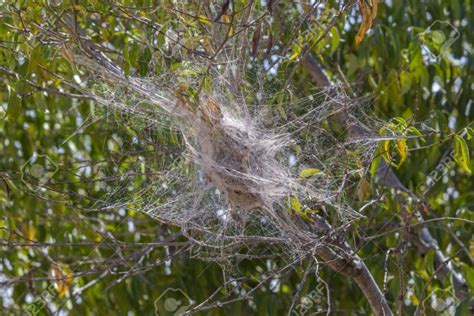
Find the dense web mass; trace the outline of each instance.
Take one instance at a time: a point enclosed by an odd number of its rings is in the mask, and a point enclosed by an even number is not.
[[[47,313],[152,313],[169,289],[182,289],[189,297],[189,314],[215,309],[211,313],[275,314],[368,313],[391,316],[392,311],[418,314],[442,312],[465,314],[472,303],[469,279],[473,259],[469,243],[472,160],[472,104],[469,92],[468,10],[438,3],[421,14],[414,3],[363,1],[100,1],[86,2],[42,1],[11,1],[2,6],[1,50],[2,96],[0,196],[3,244],[0,277],[4,309],[12,315],[39,307]]]
[[[113,194],[106,199],[108,207],[126,207],[132,202],[136,209],[157,220],[180,227],[187,237],[198,245],[205,255],[219,258],[241,256],[239,249],[260,244],[278,244],[291,253],[305,252],[321,237],[310,227],[316,213],[335,212],[341,225],[363,216],[352,206],[351,197],[346,197],[346,189],[356,185],[356,179],[366,170],[377,144],[369,138],[354,138],[342,128],[339,138],[330,128],[342,112],[347,118],[347,126],[368,126],[363,121],[366,117],[358,100],[351,101],[341,87],[332,87],[281,106],[287,109],[302,109],[298,115],[287,121],[273,119],[269,104],[249,105],[232,93],[224,75],[215,73],[213,90],[197,91],[190,89],[198,83],[194,76],[182,76],[175,83],[165,76],[149,78],[126,77],[118,68],[98,63],[87,58],[78,57],[76,62],[99,79],[91,80],[83,90],[105,107],[123,112],[148,125],[158,129],[164,126],[179,131],[184,145],[182,158],[169,165],[137,192]],[[187,72],[199,73],[199,67],[193,66]]]

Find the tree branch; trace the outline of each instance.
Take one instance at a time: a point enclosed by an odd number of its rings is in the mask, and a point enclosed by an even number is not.
[[[385,298],[375,280],[362,259],[353,252],[345,241],[342,245],[343,249],[351,255],[346,258],[341,257],[328,247],[322,247],[315,253],[325,260],[329,267],[336,271],[341,273],[348,277],[352,278],[358,285],[369,302],[373,311],[377,315],[393,315]],[[321,87],[328,87],[332,84],[316,60],[311,54],[307,54],[302,60],[302,63],[309,72],[310,76],[317,85]],[[317,222],[320,229],[323,228],[320,232],[326,234],[331,230],[329,224],[320,217]],[[348,122],[347,117],[343,117],[343,121]],[[350,128],[360,129],[356,125]],[[335,243],[333,239],[330,243]]]
[[[326,236],[325,241],[328,245],[324,245],[316,249],[316,254],[321,257],[330,268],[354,280],[362,291],[364,295],[367,299],[375,315],[393,315],[387,302],[375,280],[362,259],[350,248],[349,244],[335,237],[334,231],[327,221],[321,217],[317,215],[313,217],[315,220],[314,225],[316,229],[321,235]]]
[[[410,234],[410,240],[416,245],[419,252],[423,255],[431,249],[435,249],[435,265],[442,268],[436,270],[437,276],[442,279],[450,272],[453,277],[453,282],[455,289],[456,296],[462,301],[469,296],[469,288],[463,276],[455,271],[452,265],[446,263],[446,257],[439,248],[436,241],[426,227],[421,228],[419,235]],[[382,185],[388,188],[392,188],[399,192],[404,192],[410,195],[413,199],[419,203],[423,203],[414,193],[407,189],[399,179],[391,167],[381,158],[377,171],[377,178],[381,181]],[[315,84],[321,87],[327,87],[331,86],[331,82],[322,69],[314,57],[310,53],[301,61],[305,68],[309,73]],[[347,126],[349,134],[356,137],[364,136],[366,133],[362,127]],[[347,113],[341,112],[338,119],[342,124],[349,122]],[[420,213],[417,219],[421,224],[425,224],[421,213]],[[474,307],[474,299],[470,304]]]

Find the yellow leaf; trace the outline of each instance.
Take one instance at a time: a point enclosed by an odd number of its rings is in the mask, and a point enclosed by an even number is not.
[[[232,19],[230,15],[225,14],[223,15],[222,16],[222,20],[224,24],[228,24],[230,28],[229,28],[227,37],[228,36],[229,37],[233,35],[233,28],[231,23],[232,21]]]
[[[22,235],[26,237],[27,239],[31,241],[35,241],[36,234],[36,230],[34,226],[30,223],[26,224],[27,223],[22,224]]]
[[[381,151],[382,156],[386,162],[391,163],[390,147],[390,140],[385,140],[381,142],[382,149],[382,153]]]
[[[301,52],[301,50],[298,46],[298,48],[296,48],[294,52],[289,58],[290,60],[294,60],[298,58]]]
[[[70,270],[66,273],[65,273],[58,267],[53,267],[50,272],[52,278],[55,279],[54,284],[55,288],[60,296],[62,296],[68,292],[73,278],[73,274]]]
[[[454,144],[454,159],[459,166],[470,175],[472,173],[469,166],[470,161],[469,150],[466,141],[460,136],[455,134],[454,139],[455,143]]]
[[[411,298],[411,303],[416,306],[419,305],[419,301],[417,297],[415,296],[417,295],[412,295]]]
[[[205,16],[203,15],[199,15],[198,20],[199,18],[199,22],[200,22],[207,25],[212,25],[211,21]]]
[[[103,236],[101,234],[97,233],[96,232],[94,240],[97,242],[101,242],[103,240]]]
[[[289,58],[290,60],[294,60],[298,58],[302,52],[302,51],[304,44],[304,36],[303,36],[300,34],[297,39],[292,46],[292,53]]]
[[[319,169],[315,168],[308,168],[301,171],[299,176],[302,178],[306,178],[320,173],[322,172]]]
[[[302,211],[302,206],[298,199],[296,197],[292,196],[290,198],[290,205],[292,210],[298,213],[301,213]]]
[[[35,240],[36,234],[36,230],[34,226],[30,223],[29,225],[28,234],[28,239],[31,240]]]
[[[397,140],[397,148],[400,155],[400,161],[398,164],[398,166],[402,166],[401,165],[406,159],[408,154],[407,147],[406,138],[402,138],[402,139]]]
[[[295,212],[302,218],[307,221],[308,221],[312,222],[313,220],[307,215],[310,214],[316,213],[318,212],[313,210],[307,209],[307,208],[303,210],[302,204],[299,201],[295,196],[290,196],[290,204],[291,210]]]
[[[223,15],[222,16],[222,22],[227,24],[231,22],[231,17],[229,15],[225,14]]]

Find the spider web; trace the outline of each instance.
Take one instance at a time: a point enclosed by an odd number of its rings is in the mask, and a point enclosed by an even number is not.
[[[364,216],[353,207],[353,198],[347,195],[347,190],[355,187],[358,178],[365,173],[377,146],[375,138],[351,138],[345,130],[331,131],[333,119],[342,113],[350,120],[345,124],[373,128],[382,125],[365,113],[367,106],[360,100],[351,100],[340,85],[317,91],[312,95],[277,104],[286,112],[296,108],[291,119],[285,120],[280,117],[267,96],[262,95],[261,89],[255,93],[262,102],[247,105],[240,96],[233,93],[224,74],[212,73],[214,83],[211,90],[201,91],[192,103],[187,96],[179,93],[201,84],[199,63],[187,64],[180,71],[191,75],[167,75],[142,78],[128,76],[79,55],[76,62],[96,78],[89,79],[87,87],[82,89],[106,109],[132,118],[126,122],[139,128],[145,126],[156,131],[171,130],[179,133],[178,155],[159,166],[153,162],[145,161],[154,172],[138,189],[132,189],[126,183],[103,198],[103,208],[124,208],[141,212],[159,221],[176,226],[196,245],[196,256],[216,260],[229,259],[248,255],[248,249],[265,245],[276,246],[281,254],[297,256],[308,251],[308,244],[316,244],[321,237],[311,229],[311,213],[316,212],[329,212],[336,214],[340,226]],[[310,176],[301,176],[303,170],[312,170]]]

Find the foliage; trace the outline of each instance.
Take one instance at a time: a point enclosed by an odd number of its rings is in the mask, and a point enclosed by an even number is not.
[[[332,312],[370,314],[370,306],[351,280],[308,258],[287,269],[287,260],[273,256],[272,246],[247,250],[248,259],[222,263],[195,258],[200,246],[191,243],[179,228],[152,220],[140,211],[143,196],[131,196],[138,188],[167,183],[170,169],[184,175],[191,169],[182,157],[185,141],[179,132],[168,124],[157,127],[132,115],[101,107],[87,95],[86,82],[95,80],[73,61],[76,53],[74,33],[95,43],[109,59],[120,64],[128,76],[182,79],[181,91],[190,99],[218,84],[211,75],[211,67],[232,75],[235,93],[241,93],[247,104],[267,105],[269,119],[261,119],[269,125],[289,122],[307,112],[312,103],[297,101],[319,93],[308,70],[300,64],[307,54],[317,57],[330,79],[343,87],[347,97],[369,105],[368,116],[376,123],[378,148],[371,162],[354,150],[348,166],[348,188],[340,195],[365,216],[343,226],[349,243],[362,257],[394,310],[432,314],[453,303],[449,311],[466,316],[471,297],[462,302],[456,297],[453,271],[463,275],[472,293],[474,287],[472,227],[474,190],[472,151],[472,34],[468,24],[473,12],[469,1],[358,1],[358,5],[328,1],[316,6],[313,1],[150,1],[41,1],[19,0],[0,3],[0,152],[0,268],[1,300],[6,314],[19,314],[35,300],[48,293],[53,303],[41,309],[40,315],[64,311],[72,315],[153,314],[156,300],[169,288],[179,288],[199,304],[216,293],[214,308],[201,314],[278,315],[289,311],[294,295],[302,297],[324,284],[317,304],[326,308],[326,295],[330,296]],[[451,267],[444,278],[438,277],[437,251],[421,247],[409,237],[420,234],[426,226]],[[389,189],[376,179],[377,170],[384,161],[395,167],[394,172],[408,191]],[[289,195],[289,212],[310,224],[316,211]],[[331,147],[348,132],[343,125],[329,118],[320,124],[334,135]],[[297,173],[304,182],[321,177],[327,171],[310,163]],[[209,66],[208,71],[193,69],[195,59],[204,60]],[[440,164],[452,152],[456,165]],[[82,30],[72,30],[68,21],[73,17]],[[222,61],[222,55],[231,60],[242,60],[241,66]],[[422,226],[417,220],[420,213],[426,221]],[[301,158],[296,144],[293,153]],[[241,298],[222,305],[229,298]],[[95,91],[108,88],[99,84]],[[429,190],[418,190],[428,183]]]

